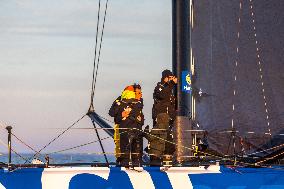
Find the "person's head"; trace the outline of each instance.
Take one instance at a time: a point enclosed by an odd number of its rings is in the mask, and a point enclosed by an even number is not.
[[[171,71],[166,69],[166,71],[165,69],[162,73],[162,82],[167,83],[174,79],[175,77],[173,73]]]
[[[141,86],[138,84],[134,83],[133,87],[134,87],[135,97],[138,101],[139,100],[142,98],[142,93]]]
[[[127,86],[122,93],[121,98],[124,99],[135,99],[135,97],[136,97],[134,88],[131,84],[130,86]]]

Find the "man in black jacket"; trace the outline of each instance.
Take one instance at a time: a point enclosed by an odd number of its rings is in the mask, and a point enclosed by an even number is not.
[[[177,82],[177,78],[174,76],[170,70],[163,70],[162,75],[161,82],[158,82],[154,90],[153,97],[154,101],[152,118],[153,118],[154,126],[156,123],[156,119],[158,114],[163,113],[167,113],[172,121],[176,120],[175,119],[176,113],[175,103],[176,105],[176,99],[174,95],[173,90],[174,87]]]
[[[177,79],[170,70],[163,70],[162,75],[161,82],[158,82],[154,90],[153,96],[154,102],[152,110],[153,125],[153,129],[158,128],[154,133],[160,132],[162,138],[167,142],[157,141],[156,140],[162,140],[157,137],[156,139],[152,138],[150,142],[150,148],[149,153],[154,152],[160,151],[159,155],[153,154],[150,156],[152,161],[156,164],[162,161],[162,155],[172,155],[175,150],[175,145],[171,144],[173,143],[172,127],[176,116],[176,99],[173,92],[174,87],[177,83]],[[162,131],[159,131],[160,128],[168,128],[165,136]]]

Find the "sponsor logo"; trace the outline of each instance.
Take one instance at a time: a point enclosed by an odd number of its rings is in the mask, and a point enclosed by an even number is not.
[[[192,89],[191,75],[189,71],[182,71],[182,91],[186,93],[191,93]]]

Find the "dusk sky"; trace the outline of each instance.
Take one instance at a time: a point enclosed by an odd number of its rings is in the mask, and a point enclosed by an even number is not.
[[[0,91],[0,123],[4,126],[9,125],[13,126],[13,133],[38,150],[56,136],[63,130],[87,112],[89,106],[95,42],[98,0],[52,0],[48,1],[30,0],[1,0],[0,5]],[[112,119],[106,114],[113,100],[119,95],[125,86],[137,82],[142,85],[144,97],[146,120],[147,125],[151,123],[152,92],[161,75],[161,71],[166,68],[171,68],[171,0],[145,0],[141,1],[125,0],[110,0],[106,21],[98,79],[94,103],[96,111],[105,118]],[[96,140],[95,130],[74,130],[67,132],[43,152],[51,152]],[[72,152],[100,152],[99,144],[94,144]],[[73,128],[92,128],[91,120],[87,117]],[[13,137],[13,146],[17,152],[32,152],[27,148],[21,145]],[[109,139],[104,142],[107,152],[113,151],[113,141]],[[0,139],[6,143],[7,137],[6,129],[0,128]],[[7,151],[5,147],[1,146],[0,151],[3,153]],[[102,14],[104,10],[105,1],[102,1]],[[102,136],[106,136],[102,131]]]

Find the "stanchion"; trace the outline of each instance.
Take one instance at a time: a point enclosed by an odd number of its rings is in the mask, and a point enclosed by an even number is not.
[[[11,133],[12,127],[11,126],[7,126],[6,128],[8,132],[8,167],[10,167],[11,161]]]

